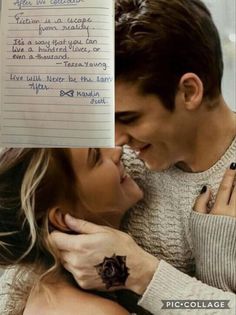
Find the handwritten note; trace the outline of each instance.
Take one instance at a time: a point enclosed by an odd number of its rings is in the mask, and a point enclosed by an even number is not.
[[[2,61],[1,122],[1,131],[0,146],[29,147],[109,147],[114,145],[114,17],[113,12],[114,2],[110,0],[8,0],[3,2],[1,22]]]

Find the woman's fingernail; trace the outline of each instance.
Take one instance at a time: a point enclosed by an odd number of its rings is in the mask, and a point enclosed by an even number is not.
[[[205,185],[204,185],[201,190],[200,194],[204,194],[207,190],[207,186]]]
[[[231,163],[230,168],[232,170],[236,170],[236,163]]]

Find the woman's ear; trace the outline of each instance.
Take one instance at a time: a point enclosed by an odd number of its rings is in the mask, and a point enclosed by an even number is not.
[[[201,104],[202,103],[204,90],[202,81],[201,80],[196,74],[192,73],[185,73],[181,78],[179,82],[179,91],[181,94],[181,98],[184,103],[185,108],[188,110],[194,110],[198,108]]]
[[[49,210],[48,218],[51,225],[56,229],[63,232],[69,232],[70,230],[67,226],[64,219],[65,214],[64,213],[61,208],[57,207],[56,207]]]

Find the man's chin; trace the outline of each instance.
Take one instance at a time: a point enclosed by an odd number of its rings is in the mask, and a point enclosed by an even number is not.
[[[144,163],[146,167],[147,168],[151,171],[164,171],[170,168],[172,166],[162,163],[164,164],[159,164],[155,161],[151,162],[153,161],[143,160]]]

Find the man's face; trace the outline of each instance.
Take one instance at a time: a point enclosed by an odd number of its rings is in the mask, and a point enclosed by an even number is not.
[[[192,125],[187,113],[180,101],[176,102],[175,110],[172,112],[167,110],[157,96],[153,95],[142,95],[138,93],[138,89],[136,85],[132,85],[121,81],[117,81],[116,86],[116,141],[117,145],[129,144],[134,150],[139,152],[139,156],[147,165],[150,169],[157,170],[162,170],[167,169],[174,164],[181,163],[186,160],[194,126]]]

